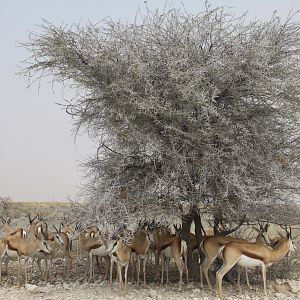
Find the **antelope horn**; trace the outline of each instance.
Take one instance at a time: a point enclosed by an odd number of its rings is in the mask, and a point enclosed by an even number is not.
[[[39,212],[37,216],[39,221],[42,221],[43,220],[43,216],[42,218],[41,212],[40,214]]]
[[[59,230],[57,229],[55,225],[53,225],[53,226],[57,233],[59,233]]]
[[[260,230],[253,226],[252,227],[255,231],[260,232]]]
[[[31,225],[33,222],[37,217],[36,215],[33,219],[30,219],[30,214],[29,217],[29,221]]]

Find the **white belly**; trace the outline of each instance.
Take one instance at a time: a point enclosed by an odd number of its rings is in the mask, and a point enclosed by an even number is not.
[[[107,254],[107,250],[106,246],[103,245],[98,248],[94,249],[91,250],[91,252],[92,254],[96,256],[106,256]]]
[[[247,267],[252,268],[262,266],[263,262],[262,261],[258,259],[254,259],[244,255],[242,255],[238,261],[237,264],[242,267]]]
[[[16,251],[11,250],[7,249],[6,254],[7,252],[7,256],[11,259],[17,259],[18,257],[18,255]]]
[[[161,255],[165,256],[166,257],[171,259],[172,257],[173,259],[172,250],[171,252],[171,247],[166,247],[165,249],[161,251]]]

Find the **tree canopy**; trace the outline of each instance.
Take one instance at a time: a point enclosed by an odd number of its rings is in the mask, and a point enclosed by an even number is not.
[[[244,214],[250,219],[261,219],[299,224],[293,200],[299,195],[299,155],[300,121],[299,117],[300,93],[300,27],[291,14],[284,22],[275,15],[268,21],[249,21],[245,15],[238,17],[221,7],[214,9],[207,7],[204,12],[194,15],[180,10],[158,11],[137,16],[135,22],[127,24],[108,19],[96,24],[65,26],[56,26],[48,22],[42,24],[38,33],[30,33],[28,41],[23,44],[31,54],[22,72],[31,81],[49,76],[55,81],[77,91],[76,98],[65,100],[66,111],[71,115],[76,131],[83,127],[99,145],[97,154],[84,163],[89,181],[84,190],[84,195],[88,197],[89,204],[84,209],[89,218],[105,224],[128,224],[132,219],[167,210],[176,214],[181,203],[189,203],[211,212],[215,219],[238,222]],[[287,214],[282,214],[282,205],[292,208]]]

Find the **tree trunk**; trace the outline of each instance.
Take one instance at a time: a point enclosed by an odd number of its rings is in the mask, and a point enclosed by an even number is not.
[[[193,280],[193,278],[197,278],[199,269],[198,268],[198,261],[196,264],[193,260],[193,251],[191,243],[190,234],[190,230],[191,224],[194,220],[195,226],[195,233],[197,242],[198,250],[203,238],[202,232],[203,228],[201,218],[196,208],[192,208],[189,214],[184,216],[182,222],[182,239],[186,241],[187,243],[187,265],[189,273],[190,278]]]

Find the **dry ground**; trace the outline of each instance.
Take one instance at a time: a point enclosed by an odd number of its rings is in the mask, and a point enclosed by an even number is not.
[[[58,259],[55,263],[53,274],[54,279],[52,284],[40,280],[38,269],[34,266],[32,278],[29,283],[34,286],[22,287],[19,290],[16,286],[17,262],[10,262],[11,285],[8,284],[6,275],[3,276],[3,284],[0,288],[0,299],[20,299],[24,300],[31,299],[59,300],[76,299],[138,299],[146,300],[155,299],[189,299],[194,300],[198,299],[209,300],[218,299],[214,293],[210,293],[207,289],[200,290],[198,280],[183,286],[183,291],[179,293],[177,288],[178,273],[173,263],[170,268],[170,279],[171,283],[168,285],[161,285],[154,282],[154,266],[148,265],[148,278],[149,285],[145,288],[129,282],[128,292],[125,296],[120,292],[118,284],[114,284],[113,289],[110,289],[107,282],[100,277],[104,274],[104,265],[101,270],[96,272],[96,279],[94,283],[88,283],[85,279],[85,263],[84,259],[78,260],[78,271],[79,277],[76,276],[76,262],[75,262],[70,279],[65,282],[63,274],[63,266],[62,261]],[[238,292],[232,284],[224,283],[224,292],[227,299],[300,299],[300,287],[298,294],[292,293],[288,284],[284,281],[275,281],[275,278],[283,278],[296,279],[295,284],[300,286],[300,271],[299,267],[300,255],[300,246],[298,241],[298,249],[297,253],[282,263],[270,268],[268,272],[268,296],[264,297],[262,293],[262,287],[260,281],[260,276],[255,273],[251,273],[250,279],[254,284],[254,290],[249,290],[243,283],[242,292]],[[59,220],[62,216],[62,208],[67,204],[63,203],[30,203],[12,203],[6,214],[13,217],[12,226],[23,226],[29,221],[27,215],[30,211],[34,214],[40,212],[44,217],[49,216],[49,220]],[[74,261],[76,258],[76,253],[74,253]],[[131,281],[131,274],[128,279]]]

